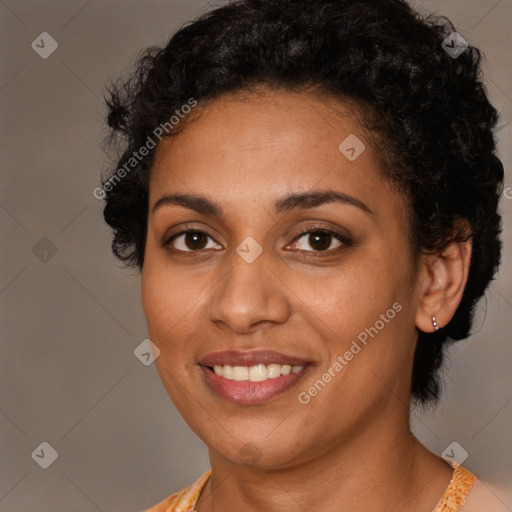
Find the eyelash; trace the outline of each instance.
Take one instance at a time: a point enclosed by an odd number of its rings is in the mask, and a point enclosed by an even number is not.
[[[342,243],[339,247],[332,249],[322,251],[318,250],[307,251],[294,248],[293,252],[303,253],[303,257],[312,259],[322,257],[329,256],[340,251],[345,246],[351,246],[352,242],[349,238],[335,231],[327,229],[323,227],[318,227],[312,226],[297,234],[294,238],[291,243],[294,243],[306,235],[319,233],[329,235]],[[178,237],[192,233],[197,233],[205,236],[215,241],[208,232],[198,228],[194,228],[190,227],[163,239],[162,245],[173,253],[180,253],[190,257],[199,257],[205,254],[202,252],[209,249],[186,250],[173,249],[168,246]]]
[[[328,235],[342,244],[334,249],[322,250],[324,251],[318,250],[306,251],[299,249],[293,250],[296,252],[302,253],[302,257],[306,259],[313,259],[331,256],[341,251],[344,247],[352,245],[352,241],[347,237],[335,231],[322,227],[309,226],[294,237],[292,243],[295,243],[306,235],[319,234],[317,233]]]

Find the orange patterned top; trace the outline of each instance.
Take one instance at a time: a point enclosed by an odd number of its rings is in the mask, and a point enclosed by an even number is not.
[[[456,462],[452,460],[448,461],[454,470],[452,478],[445,492],[439,501],[433,512],[458,512],[462,510],[468,496],[477,480],[478,480],[476,476],[468,470],[464,468]]]
[[[453,461],[448,461],[454,469],[452,478],[445,492],[439,501],[433,512],[464,512],[463,506],[470,492],[477,481],[477,477],[469,471]],[[145,512],[195,512],[194,508],[200,495],[211,475],[211,469],[200,477],[193,485],[186,489],[170,496]]]

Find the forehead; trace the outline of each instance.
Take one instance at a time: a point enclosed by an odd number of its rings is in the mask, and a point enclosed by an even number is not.
[[[383,191],[384,183],[369,134],[359,123],[351,105],[305,93],[274,91],[223,97],[197,108],[185,122],[179,135],[162,139],[157,148],[150,181],[150,203],[155,203],[160,192],[206,193],[226,203],[236,203],[243,199],[251,203],[287,193],[319,188],[336,187],[345,192],[370,198]]]

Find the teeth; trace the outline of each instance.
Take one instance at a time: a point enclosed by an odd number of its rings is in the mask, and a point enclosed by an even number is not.
[[[244,381],[248,380],[249,376],[249,368],[247,367],[234,366],[233,369],[233,380],[238,381]]]
[[[291,373],[292,367],[289,365],[283,365],[281,369],[281,374],[283,375],[287,375]]]
[[[225,378],[232,380],[234,379],[233,374],[233,370],[232,366],[227,365],[223,367],[219,367],[221,368],[221,376],[224,376],[225,374]]]
[[[266,366],[262,364],[258,364],[260,365],[250,367],[248,375],[249,380],[252,382],[258,382],[266,380],[268,375],[268,371]]]
[[[268,375],[267,373],[268,378],[277,378],[277,377],[281,376],[281,365],[279,364],[271,364],[267,366]]]
[[[225,365],[224,366],[218,365],[213,367],[214,371],[217,376],[222,377],[229,380],[259,382],[287,375],[291,373],[298,373],[303,370],[304,366],[300,365],[293,366],[289,365],[271,364],[268,365],[261,364],[250,367]]]

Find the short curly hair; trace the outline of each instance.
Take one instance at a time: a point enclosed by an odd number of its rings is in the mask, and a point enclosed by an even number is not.
[[[192,99],[203,105],[226,94],[256,90],[259,86],[292,91],[313,90],[343,102],[351,101],[358,106],[361,124],[373,132],[384,176],[400,189],[410,205],[410,235],[413,252],[437,252],[451,242],[472,239],[473,249],[468,281],[460,304],[452,320],[440,330],[429,334],[419,331],[412,371],[411,395],[419,404],[436,403],[440,394],[440,372],[445,344],[468,337],[476,305],[498,269],[501,254],[499,200],[503,186],[503,166],[496,154],[495,129],[499,116],[489,101],[481,77],[481,51],[469,45],[460,56],[449,55],[442,42],[454,32],[454,26],[445,17],[423,16],[401,0],[243,0],[231,2],[209,12],[177,31],[164,48],[150,47],[139,56],[134,74],[109,85],[106,101],[108,106],[109,145],[120,145],[122,153],[109,177],[103,177],[104,218],[114,232],[112,251],[128,265],[143,267],[148,217],[148,179],[156,149],[134,162],[129,159],[145,145],[156,129]],[[114,174],[130,161],[132,167],[113,183]],[[464,218],[471,231],[459,228]],[[180,131],[187,124],[179,122]]]

